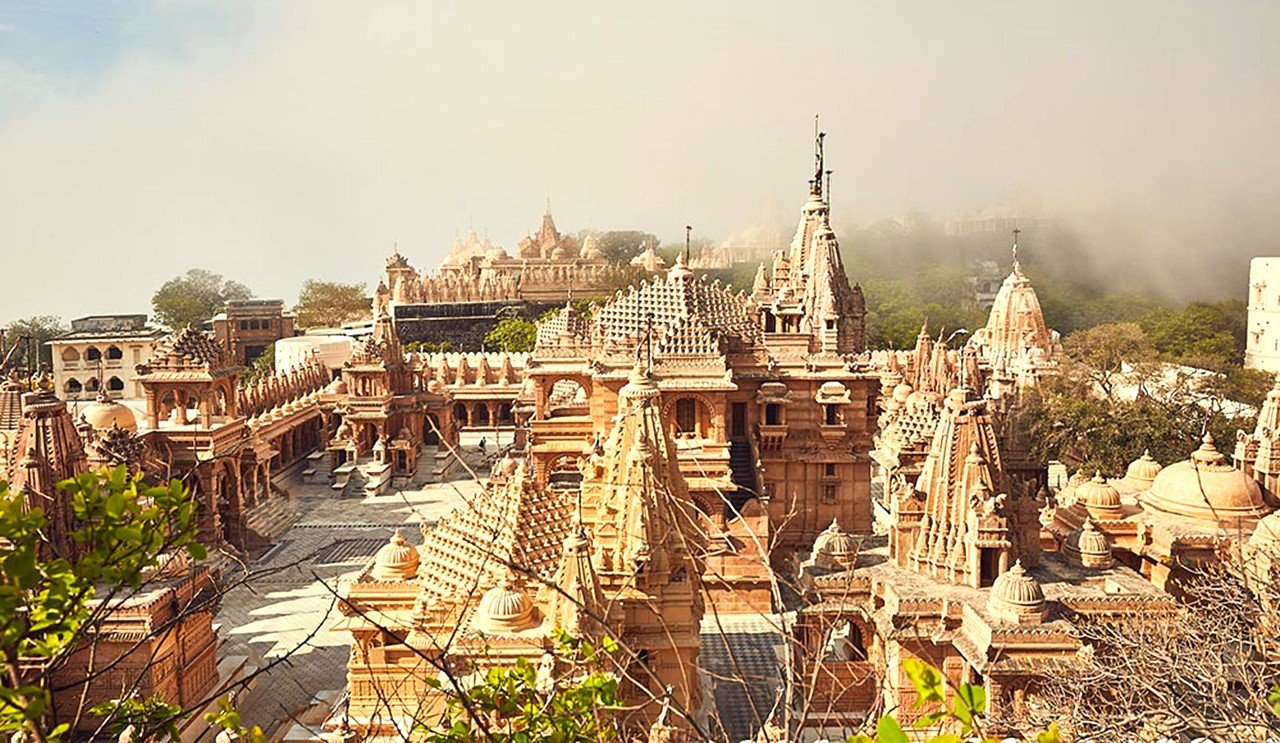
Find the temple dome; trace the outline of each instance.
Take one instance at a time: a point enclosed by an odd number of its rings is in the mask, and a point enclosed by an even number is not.
[[[419,555],[417,549],[404,538],[400,531],[396,530],[387,543],[376,554],[370,576],[376,580],[388,581],[407,580],[413,578],[419,566]]]
[[[1211,435],[1205,434],[1200,447],[1188,459],[1163,468],[1156,476],[1149,491],[1141,497],[1141,504],[1149,513],[1164,515],[1225,527],[1250,526],[1267,514],[1260,487],[1254,479],[1232,466],[1216,448]]]
[[[1075,543],[1080,555],[1081,563],[1086,567],[1103,569],[1111,566],[1113,562],[1111,541],[1105,533],[1095,528],[1091,519],[1086,519],[1075,539]]]
[[[1162,470],[1162,466],[1150,454],[1149,450],[1144,450],[1143,455],[1129,464],[1126,473],[1125,480],[1136,486],[1149,485]]]
[[[1109,483],[1097,472],[1092,479],[1077,486],[1075,490],[1078,501],[1084,505],[1091,513],[1103,518],[1122,518],[1121,499],[1119,491]]]
[[[997,618],[1016,623],[1037,623],[1043,618],[1045,610],[1045,596],[1040,585],[1022,566],[1019,559],[1013,566],[996,578],[992,586],[988,601],[988,609]]]
[[[105,392],[100,392],[96,400],[81,411],[81,416],[95,431],[105,431],[115,426],[128,431],[137,431],[136,417],[128,407],[108,397]]]
[[[832,523],[818,538],[815,543],[816,548],[815,563],[820,567],[835,569],[849,569],[855,566],[860,546],[859,540],[841,528],[837,520],[833,519]]]
[[[893,388],[892,395],[893,399],[901,403],[906,402],[909,396],[913,393],[913,389],[911,385],[905,382],[897,385]]]
[[[499,261],[508,260],[510,257],[508,253],[502,248],[495,245],[485,252],[485,258],[490,261]]]
[[[503,577],[497,586],[487,591],[480,600],[473,625],[477,629],[487,632],[517,632],[532,627],[535,623],[533,606],[527,595],[508,577]]]

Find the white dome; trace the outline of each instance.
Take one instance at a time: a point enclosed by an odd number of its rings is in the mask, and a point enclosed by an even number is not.
[[[485,593],[480,600],[473,623],[476,629],[486,632],[517,632],[532,627],[535,623],[533,606],[527,595],[509,578],[504,577],[499,584]]]
[[[415,576],[420,562],[419,554],[416,548],[408,543],[399,530],[396,530],[387,543],[375,555],[374,564],[370,574],[375,580],[390,581],[409,580]]]
[[[1026,572],[1018,560],[1011,568],[997,577],[993,584],[988,601],[988,610],[997,618],[1019,624],[1038,623],[1043,619],[1045,608],[1045,598],[1042,588],[1034,578]]]

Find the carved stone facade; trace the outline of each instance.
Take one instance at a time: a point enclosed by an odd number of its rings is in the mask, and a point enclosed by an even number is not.
[[[1175,610],[1172,598],[1132,570],[1108,558],[1089,537],[1086,557],[1064,551],[1043,553],[1040,514],[1043,501],[1027,484],[1008,475],[988,402],[958,388],[946,395],[925,463],[914,484],[900,476],[887,496],[891,510],[887,534],[856,542],[836,524],[816,542],[800,573],[807,598],[796,622],[795,636],[805,650],[795,671],[806,692],[808,708],[821,711],[807,722],[819,732],[835,732],[881,708],[895,709],[904,725],[935,709],[931,704],[916,707],[917,695],[902,666],[905,659],[919,659],[941,670],[951,690],[962,682],[985,685],[990,722],[1033,702],[1039,677],[1088,653],[1071,626],[1075,621],[1136,621]]]
[[[524,659],[548,673],[562,672],[554,655],[557,630],[596,641],[607,631],[623,648],[605,663],[626,680],[621,691],[631,709],[621,715],[624,727],[645,730],[661,713],[654,700],[669,694],[681,709],[696,710],[700,702],[696,666],[702,608],[693,546],[700,538],[673,441],[668,437],[656,382],[637,368],[618,398],[625,414],[586,468],[579,493],[539,486],[532,475],[533,460],[505,458],[495,469],[483,494],[431,528],[424,526],[422,547],[415,548],[394,537],[349,589],[342,607],[353,642],[345,723],[367,736],[392,735],[415,720],[431,723],[446,710],[445,698],[433,682],[445,667],[458,679]]]
[[[387,260],[384,278],[374,292],[374,316],[385,312],[395,315],[393,305],[493,302],[560,303],[575,294],[580,297],[596,294],[605,283],[612,265],[604,258],[593,235],[588,235],[581,247],[572,237],[560,234],[549,211],[543,214],[538,230],[520,241],[513,257],[508,252],[471,232],[466,241],[458,241],[436,274],[420,274],[399,251]]]

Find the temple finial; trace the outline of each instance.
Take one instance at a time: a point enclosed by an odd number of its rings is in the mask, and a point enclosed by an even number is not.
[[[1021,232],[1020,228],[1015,227],[1012,231],[1013,238],[1012,249],[1013,268],[1016,272],[1020,267],[1018,256],[1018,240]]]
[[[813,179],[811,181],[811,191],[813,195],[821,197],[823,188],[824,160],[824,145],[825,133],[820,131],[819,126],[819,116],[815,113],[814,122],[815,152],[815,171]]]
[[[686,225],[686,240],[684,253],[685,255],[685,262],[687,266],[691,258],[690,252],[691,246],[691,234],[692,228],[690,225]]]

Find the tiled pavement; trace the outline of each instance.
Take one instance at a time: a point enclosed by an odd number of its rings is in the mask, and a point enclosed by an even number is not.
[[[402,532],[411,542],[420,542],[419,522],[436,520],[480,487],[470,480],[428,484],[371,497],[342,497],[324,485],[307,485],[296,476],[286,483],[301,514],[296,522],[277,537],[274,547],[251,565],[250,578],[227,593],[217,616],[222,642],[220,656],[248,656],[250,664],[260,667],[278,662],[237,699],[244,721],[262,726],[269,735],[283,721],[310,705],[319,692],[344,688],[349,634],[328,629],[340,616],[334,599],[343,582],[357,574],[397,526],[407,525]],[[424,458],[421,471],[430,471],[430,462]]]

